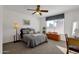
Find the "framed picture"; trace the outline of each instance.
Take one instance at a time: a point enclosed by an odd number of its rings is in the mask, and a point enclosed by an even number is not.
[[[28,20],[24,19],[24,21],[23,19],[24,25],[30,25],[30,20]]]

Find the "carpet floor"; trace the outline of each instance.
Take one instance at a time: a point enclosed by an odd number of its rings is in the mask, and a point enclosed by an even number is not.
[[[27,48],[25,44],[23,42],[9,43],[3,44],[3,54],[62,54],[66,53],[66,47],[65,43],[66,45],[65,41],[58,41],[48,40],[48,42],[46,43],[44,43],[34,48]]]

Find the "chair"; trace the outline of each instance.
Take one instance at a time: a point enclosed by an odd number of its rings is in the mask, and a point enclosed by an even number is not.
[[[66,40],[67,50],[66,54],[69,54],[70,50],[75,52],[79,53],[79,39],[71,38],[67,36],[69,35],[65,34]]]

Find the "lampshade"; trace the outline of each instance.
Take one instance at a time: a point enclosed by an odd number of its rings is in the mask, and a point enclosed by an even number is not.
[[[15,22],[14,23],[14,29],[18,29],[19,27],[19,23]]]

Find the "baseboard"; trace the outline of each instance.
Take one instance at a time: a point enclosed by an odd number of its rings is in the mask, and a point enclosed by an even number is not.
[[[9,42],[3,43],[3,46],[5,44],[12,43],[15,41],[13,41]]]
[[[20,42],[22,40],[16,40],[18,41],[14,41],[3,43],[4,46],[4,44],[13,43]]]

